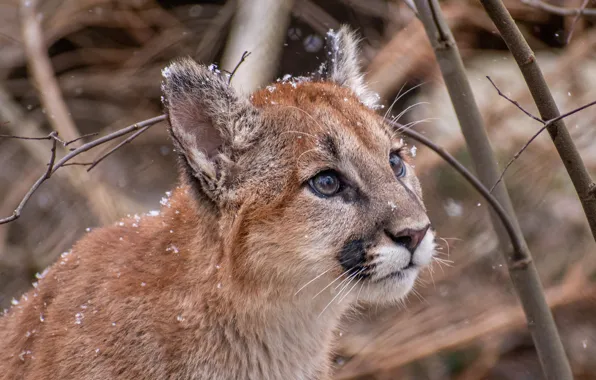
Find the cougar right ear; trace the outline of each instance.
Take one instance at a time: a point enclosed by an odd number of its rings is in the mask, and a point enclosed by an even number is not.
[[[179,152],[188,166],[189,172],[199,180],[205,191],[213,197],[222,190],[231,174],[233,163],[232,158],[234,150],[243,148],[253,140],[257,125],[257,112],[248,99],[236,93],[227,80],[218,70],[198,64],[190,58],[176,60],[162,71],[164,79],[162,85],[163,101],[170,125],[170,133]]]
[[[319,70],[323,80],[331,81],[341,86],[350,88],[363,104],[370,108],[374,109],[378,108],[378,104],[379,96],[373,92],[369,90],[365,84],[359,61],[358,37],[346,24],[337,31],[330,30],[327,34],[326,41],[326,46],[327,60],[324,62]]]

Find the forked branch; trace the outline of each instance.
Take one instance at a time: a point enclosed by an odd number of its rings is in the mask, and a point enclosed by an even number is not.
[[[497,28],[519,67],[540,114],[540,119],[544,121],[544,128],[548,131],[573,184],[584,211],[594,239],[596,239],[596,197],[594,193],[595,184],[563,120],[562,119],[569,114],[561,115],[536,59],[535,55],[504,5],[501,0],[480,0],[483,6]],[[588,105],[573,111],[576,112],[590,105]]]
[[[528,147],[540,134],[554,123],[562,119],[572,115],[596,104],[596,100],[559,116],[549,120],[544,120],[532,114],[526,110],[516,101],[510,98],[499,89],[491,78],[488,75],[487,78],[497,91],[499,95],[513,104],[529,117],[539,122],[544,125],[522,146],[522,147],[512,158],[506,165],[495,184],[490,189],[491,194],[494,189],[502,180],[506,172],[511,165]]]
[[[166,115],[162,115],[137,123],[92,141],[72,150],[62,158],[56,162],[57,154],[57,143],[59,142],[65,147],[81,139],[83,136],[70,141],[64,141],[59,138],[57,132],[51,132],[48,136],[42,137],[28,137],[8,135],[0,135],[0,138],[25,139],[32,140],[52,140],[52,145],[50,158],[46,169],[25,195],[15,210],[10,216],[0,219],[0,224],[5,224],[13,221],[19,218],[24,207],[38,188],[47,180],[60,168],[65,166],[84,165],[82,166],[91,165],[91,168],[95,166],[110,154],[132,140],[152,126],[166,119]],[[115,139],[136,131],[137,131],[123,142],[119,144],[114,148],[91,163],[71,162],[70,161],[81,154]]]

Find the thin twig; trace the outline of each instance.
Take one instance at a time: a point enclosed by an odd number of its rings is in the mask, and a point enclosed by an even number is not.
[[[576,26],[582,14],[585,10],[590,0],[583,0],[580,10],[581,11],[577,13],[572,22],[568,35],[566,39],[567,46],[570,42]]]
[[[234,75],[235,75],[237,71],[241,65],[245,60],[249,55],[250,57],[251,52],[245,51],[244,51],[240,59],[232,71],[229,73],[228,84],[230,84]]]
[[[12,135],[0,134],[0,138],[7,138],[25,140],[52,140],[52,137],[48,135],[49,136],[39,137],[34,137],[18,136]]]
[[[503,39],[516,61],[533,98],[545,127],[551,138],[570,178],[581,203],[593,237],[596,241],[596,197],[593,192],[596,186],[564,122],[563,118],[592,105],[592,103],[565,114],[561,115],[532,50],[501,0],[481,0],[481,3],[499,31]]]
[[[91,171],[91,170],[106,158],[116,151],[124,145],[130,142],[149,129],[152,125],[149,125],[142,128],[118,144],[113,148],[109,151],[94,161],[91,165],[87,170],[87,172]]]
[[[556,15],[563,16],[581,15],[588,16],[596,16],[596,9],[574,8],[565,8],[549,4],[543,1],[539,0],[521,0],[522,3],[529,6],[543,10]]]
[[[82,139],[89,137],[94,137],[100,134],[98,133],[100,132],[94,132],[92,133],[86,134],[66,142],[65,146],[67,146]]]
[[[523,108],[517,101],[513,100],[507,96],[503,93],[501,91],[496,85],[492,79],[488,76],[485,76],[496,90],[500,96],[506,99],[513,104],[524,113],[529,117],[541,123],[545,123],[542,119],[535,116]]]
[[[25,195],[17,207],[14,211],[12,215],[6,218],[0,219],[0,224],[4,224],[15,220],[19,218],[24,207],[33,194],[41,185],[44,181],[50,178],[52,174],[54,169],[54,165],[56,157],[56,149],[58,140],[55,137],[57,133],[52,131],[46,138],[52,140],[51,156],[48,165],[47,163],[47,168],[43,174],[34,184]]]
[[[583,110],[596,104],[596,100],[585,105],[557,117],[546,122],[532,115],[521,107],[518,103],[510,99],[499,91],[499,94],[517,106],[529,116],[543,124],[543,125],[522,147],[510,160],[506,165],[495,184],[491,187],[490,192],[492,193],[494,189],[502,180],[504,176],[508,169],[540,134],[554,123],[564,118],[574,114]]]
[[[93,164],[93,162],[70,162],[62,165],[62,167],[69,166],[88,166]]]
[[[166,119],[165,114],[143,121],[121,129],[105,136],[98,138],[75,149],[56,162],[56,149],[57,143],[61,141],[58,137],[56,132],[51,132],[48,136],[41,138],[32,138],[37,140],[51,139],[52,143],[51,156],[48,165],[48,167],[44,173],[34,184],[25,195],[11,216],[0,219],[0,225],[11,222],[19,218],[24,207],[36,190],[60,168],[65,166],[80,165],[86,165],[89,163],[69,162],[69,161],[81,154],[100,145],[135,131],[139,131],[128,138],[125,142],[129,142],[135,137],[139,135],[141,131],[145,131],[150,127]],[[19,139],[22,137],[16,136],[6,136],[6,137]],[[117,148],[113,149],[110,153],[120,147],[125,144],[119,144]]]

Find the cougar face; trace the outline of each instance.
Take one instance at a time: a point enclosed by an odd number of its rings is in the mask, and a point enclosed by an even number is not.
[[[410,290],[421,268],[428,264],[434,252],[434,235],[422,201],[421,189],[399,134],[384,123],[384,119],[371,109],[376,99],[363,85],[356,60],[355,38],[345,29],[333,37],[326,70],[319,81],[300,79],[277,83],[246,97],[237,94],[220,76],[189,60],[180,61],[167,68],[164,86],[173,136],[178,145],[189,180],[196,187],[199,201],[211,201],[221,214],[220,227],[229,245],[228,252],[237,270],[236,277],[250,284],[267,283],[274,287],[309,294],[325,291],[342,298],[349,297],[379,302],[398,300]]]

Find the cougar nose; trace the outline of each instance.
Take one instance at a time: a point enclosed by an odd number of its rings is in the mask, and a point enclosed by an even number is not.
[[[397,244],[405,247],[412,253],[415,251],[424,237],[430,226],[430,224],[419,230],[407,229],[402,230],[397,233],[393,234],[386,230],[387,235]]]

